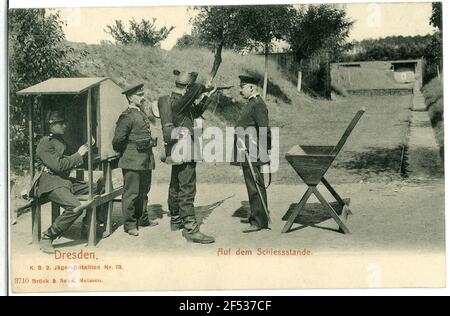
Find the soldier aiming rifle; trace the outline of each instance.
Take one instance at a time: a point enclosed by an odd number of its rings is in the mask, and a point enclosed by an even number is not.
[[[175,83],[175,87],[171,95],[160,97],[158,101],[158,110],[161,121],[165,146],[165,154],[161,160],[166,163],[172,165],[171,176],[169,188],[168,201],[169,210],[171,218],[170,224],[172,232],[182,229],[182,235],[189,241],[199,243],[212,243],[216,240],[212,237],[204,234],[200,232],[200,228],[195,216],[194,209],[194,203],[196,192],[196,161],[191,154],[195,152],[196,142],[193,141],[195,119],[200,118],[210,104],[210,96],[219,89],[216,87],[205,86],[195,82],[197,78],[198,73],[194,72],[187,73],[174,70],[173,74],[176,76]],[[174,160],[171,154],[178,139],[172,135],[181,128],[188,133],[181,137],[191,137],[191,147],[186,156],[180,160]],[[226,89],[229,87],[220,87]]]

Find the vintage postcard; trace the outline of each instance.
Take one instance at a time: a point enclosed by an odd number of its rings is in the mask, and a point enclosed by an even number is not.
[[[269,289],[445,287],[444,136],[443,105],[442,2],[385,2],[377,3],[304,3],[277,5],[230,5],[110,7],[8,8],[9,150],[9,281],[11,293]]]

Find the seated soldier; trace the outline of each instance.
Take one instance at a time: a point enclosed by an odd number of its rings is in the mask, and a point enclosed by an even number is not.
[[[89,190],[88,184],[82,181],[69,177],[70,173],[74,168],[83,164],[83,157],[88,151],[88,147],[85,145],[80,146],[77,152],[70,155],[66,155],[66,144],[62,138],[67,127],[63,112],[55,111],[49,113],[48,120],[50,135],[42,138],[38,144],[36,151],[38,161],[43,165],[40,173],[36,175],[32,188],[31,195],[35,197],[46,197],[51,201],[63,207],[65,210],[42,235],[40,243],[40,249],[46,253],[54,253],[53,240],[61,236],[76,220],[83,212],[79,207],[81,204],[76,195],[88,194]],[[104,218],[106,214],[107,207],[99,207],[97,210],[97,219],[99,223],[104,222]],[[102,189],[99,185],[94,185],[94,192],[100,193]],[[87,227],[86,216],[83,220],[83,227]],[[87,232],[86,228],[82,229]]]

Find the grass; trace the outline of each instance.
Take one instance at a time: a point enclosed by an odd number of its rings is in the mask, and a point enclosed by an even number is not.
[[[441,155],[442,160],[443,159],[444,145],[444,123],[443,114],[444,116],[443,85],[441,79],[436,77],[423,87],[422,91],[425,98],[425,103],[427,108],[431,123],[435,133],[437,142],[440,147]]]
[[[205,82],[213,63],[213,53],[206,49],[193,49],[165,51],[158,48],[137,46],[129,47],[104,44],[105,45],[89,45],[77,43],[70,43],[77,51],[86,50],[89,54],[81,59],[78,70],[82,76],[106,76],[111,78],[122,87],[141,82],[145,85],[147,98],[151,101],[157,100],[160,96],[169,94],[174,85],[173,69],[184,71],[195,71],[199,73],[198,82]],[[224,51],[222,57],[223,61],[214,82],[220,85],[231,84],[235,87],[223,93],[228,99],[230,104],[239,99],[239,80],[238,75],[247,73],[262,78],[264,73],[264,57],[252,55],[242,55],[229,51]],[[280,104],[289,104],[296,93],[293,84],[283,77],[282,73],[278,71],[275,63],[271,62],[269,66],[269,83],[268,87],[269,101],[269,107],[275,102],[276,107]]]

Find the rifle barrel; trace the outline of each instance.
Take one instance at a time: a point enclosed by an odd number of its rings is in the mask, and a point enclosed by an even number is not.
[[[226,90],[231,88],[235,86],[232,85],[229,85],[225,86],[221,86],[213,87],[215,86],[207,87],[205,88],[204,92],[209,92],[215,89],[218,90]]]

